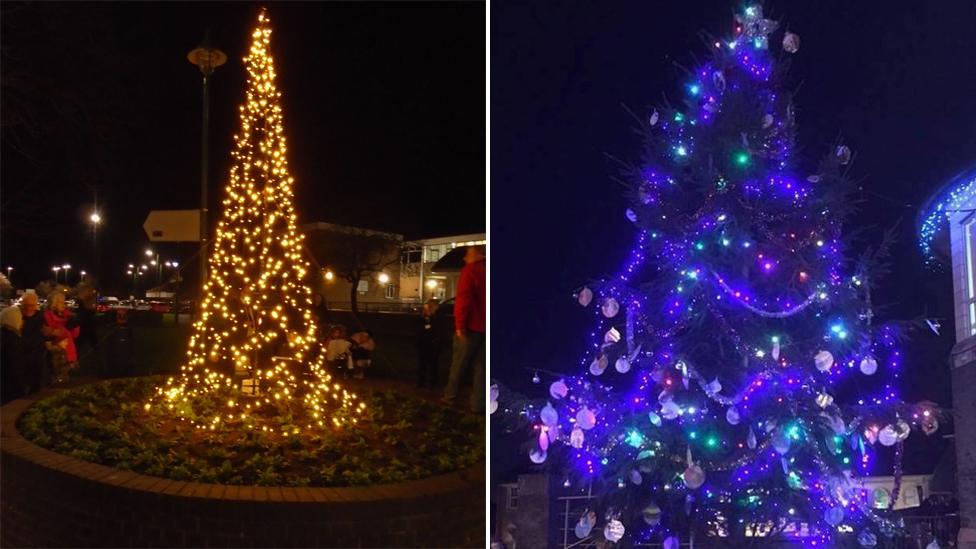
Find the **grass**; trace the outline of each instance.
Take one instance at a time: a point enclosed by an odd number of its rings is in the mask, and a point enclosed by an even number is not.
[[[367,410],[357,424],[339,428],[301,429],[302,419],[270,414],[261,419],[280,428],[276,433],[248,427],[245,422],[222,421],[216,429],[194,429],[159,406],[147,410],[144,406],[164,378],[157,376],[104,381],[67,390],[36,402],[19,418],[18,427],[23,436],[38,445],[72,457],[135,472],[174,479],[227,484],[295,486],[345,486],[395,482],[426,477],[465,468],[485,459],[484,419],[394,391],[360,392]]]

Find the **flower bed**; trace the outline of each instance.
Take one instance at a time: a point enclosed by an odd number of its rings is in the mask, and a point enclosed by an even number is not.
[[[294,418],[284,417],[265,418],[270,422],[287,427],[273,433],[225,422],[211,429],[196,429],[172,417],[164,410],[146,409],[144,405],[162,379],[156,377],[107,381],[68,390],[35,403],[22,414],[16,426],[25,439],[57,453],[123,470],[175,480],[236,485],[281,486],[351,486],[390,483],[424,478],[463,469],[484,460],[484,419],[392,391],[362,394],[367,411],[356,425],[318,430],[300,428]]]

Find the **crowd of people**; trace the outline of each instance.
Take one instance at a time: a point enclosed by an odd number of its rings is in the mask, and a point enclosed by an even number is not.
[[[342,377],[349,378],[364,379],[366,370],[371,366],[372,354],[376,347],[376,343],[370,330],[363,330],[347,336],[346,327],[337,325],[330,328],[323,343],[326,350],[326,358],[331,370]]]
[[[60,293],[50,294],[44,311],[40,310],[38,294],[28,290],[21,299],[20,305],[8,307],[0,311],[0,323],[2,327],[2,381],[0,385],[3,403],[37,392],[45,386],[65,383],[70,372],[78,367],[78,354],[75,340],[81,335],[83,328],[91,331],[92,326],[83,326],[81,316],[74,314],[66,307],[65,296]]]

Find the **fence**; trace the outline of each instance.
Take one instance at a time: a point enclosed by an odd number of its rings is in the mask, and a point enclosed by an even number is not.
[[[358,312],[404,313],[411,314],[419,314],[422,308],[422,304],[409,302],[357,302],[357,308]],[[328,306],[330,310],[341,311],[351,311],[351,302],[329,302]]]
[[[939,516],[904,516],[905,528],[904,535],[889,539],[879,538],[877,549],[926,549],[934,538],[940,547],[955,546],[960,524],[958,513]],[[586,495],[570,496],[561,496],[557,498],[558,517],[560,526],[559,535],[562,549],[597,549],[597,542],[603,536],[591,535],[582,539],[577,539],[574,528],[583,511],[588,508],[593,497],[589,490]],[[680,547],[703,549],[710,546],[706,540],[697,542],[693,539],[681,541]],[[663,544],[659,541],[651,542],[634,541],[630,547],[651,548],[662,548]],[[776,540],[775,546],[794,545],[798,547],[803,546],[803,540]]]

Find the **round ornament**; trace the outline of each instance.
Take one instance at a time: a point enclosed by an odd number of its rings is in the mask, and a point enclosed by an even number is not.
[[[806,177],[807,181],[811,183],[818,183],[822,180],[822,176],[818,174],[812,174]]]
[[[619,541],[623,536],[625,532],[625,527],[618,519],[611,519],[604,528],[604,536],[606,540],[613,542]]]
[[[550,385],[549,391],[551,396],[556,399],[560,399],[565,397],[568,393],[568,386],[562,380],[558,380]]]
[[[866,375],[873,375],[877,371],[878,365],[877,361],[871,356],[866,356],[861,360],[859,368],[862,373]]]
[[[593,298],[593,292],[587,287],[583,287],[579,292],[577,296],[578,301],[581,306],[585,307],[589,305]]]
[[[642,516],[644,522],[650,526],[655,526],[660,523],[661,515],[661,509],[655,504],[652,503],[643,509]]]
[[[585,438],[583,430],[579,426],[575,426],[570,435],[570,445],[574,448],[578,449],[582,448]]]
[[[630,370],[631,366],[629,361],[626,356],[621,356],[616,360],[615,365],[615,369],[620,373],[626,373]]]
[[[888,425],[881,430],[878,434],[878,439],[882,445],[890,447],[895,444],[898,440],[898,433],[893,425]]]
[[[546,406],[540,411],[540,418],[543,424],[550,427],[556,427],[558,424],[558,414],[556,410],[547,402]]]
[[[727,422],[731,425],[735,425],[739,424],[741,419],[740,414],[736,406],[732,406],[728,408],[726,414],[726,418]]]
[[[907,439],[911,432],[911,427],[905,420],[899,419],[895,425],[895,429],[898,441],[903,441]]]
[[[498,408],[498,404],[497,399],[498,399],[499,391],[497,384],[492,384],[490,387],[490,413],[494,413]]]
[[[595,425],[596,418],[595,413],[585,406],[576,415],[577,424],[582,430],[591,430]]]
[[[921,426],[922,431],[927,435],[931,435],[937,431],[939,427],[939,423],[937,419],[933,418],[928,418],[922,421]]]
[[[863,530],[858,536],[858,541],[861,546],[867,548],[871,548],[877,546],[877,536],[873,533],[868,530]]]
[[[764,129],[768,128],[773,125],[774,119],[773,115],[768,113],[763,116],[762,121],[762,126]]]
[[[648,418],[652,425],[659,427],[662,425],[662,419],[657,413],[653,412],[648,412]]]
[[[619,310],[619,304],[615,298],[611,297],[605,300],[602,305],[601,310],[603,315],[607,318],[613,318],[618,314]]]
[[[532,449],[529,453],[530,460],[535,464],[540,464],[544,463],[547,457],[546,451],[541,449]]]
[[[675,536],[670,536],[665,539],[663,545],[663,549],[679,549],[680,547],[679,539]]]
[[[789,53],[795,53],[798,51],[800,44],[800,37],[795,34],[790,32],[786,32],[783,39],[782,45],[784,50]]]
[[[701,467],[696,464],[693,464],[686,468],[683,475],[685,485],[690,489],[697,489],[705,482],[705,474]]]
[[[834,364],[834,357],[829,351],[823,350],[815,354],[814,360],[817,369],[822,372],[828,372]]]
[[[628,208],[625,212],[625,216],[630,222],[635,223],[637,222],[638,218],[637,214],[632,209]]]
[[[844,517],[844,509],[840,507],[833,507],[824,512],[824,518],[825,522],[831,526],[836,526],[841,523]]]

